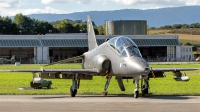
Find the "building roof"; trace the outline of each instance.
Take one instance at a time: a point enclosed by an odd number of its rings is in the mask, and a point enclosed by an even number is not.
[[[37,47],[41,46],[50,47],[88,47],[88,44],[87,35],[83,35],[85,36],[77,36],[71,37],[73,36],[67,37],[51,37],[45,36],[38,38],[38,36],[36,37],[33,36],[29,37],[27,36],[26,38],[25,35],[22,39],[22,37],[9,37],[8,35],[7,39],[4,35],[4,37],[0,37],[0,47]],[[132,39],[139,47],[144,46],[179,46],[180,44],[177,37],[169,36],[165,37],[167,36],[126,36]],[[109,36],[97,36],[97,42],[99,46],[101,44],[106,41],[104,40],[107,38],[112,38]]]

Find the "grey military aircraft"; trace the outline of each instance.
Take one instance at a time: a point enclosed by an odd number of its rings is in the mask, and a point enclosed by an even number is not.
[[[104,88],[103,95],[107,95],[107,89],[109,85],[111,79],[114,75],[116,77],[119,86],[122,91],[126,91],[123,83],[123,79],[132,78],[136,85],[134,92],[134,97],[138,99],[139,93],[139,81],[141,78],[144,83],[141,87],[142,93],[142,97],[148,94],[149,85],[147,80],[152,77],[156,78],[159,77],[163,77],[163,73],[170,71],[174,73],[174,79],[177,81],[188,81],[189,77],[183,74],[179,71],[192,70],[197,70],[194,68],[150,68],[147,62],[143,58],[139,50],[137,45],[129,38],[124,36],[114,37],[105,41],[102,45],[97,45],[97,44],[92,22],[89,16],[87,16],[88,43],[89,51],[84,53],[80,56],[75,57],[63,60],[49,64],[49,65],[56,64],[62,64],[70,62],[76,60],[82,60],[82,69],[48,69],[40,68],[42,69],[12,70],[2,70],[0,71],[19,72],[30,72],[35,73],[40,72],[42,78],[49,78],[68,79],[72,79],[72,84],[70,88],[71,97],[75,97],[77,93],[77,89],[79,88],[80,84],[80,80],[84,79],[87,80],[91,80],[93,76],[105,76],[107,80]]]
[[[1,63],[2,61],[5,62],[3,61],[7,62],[11,61],[11,63],[14,59],[15,61],[15,55],[13,55],[10,59],[4,58],[0,58]]]

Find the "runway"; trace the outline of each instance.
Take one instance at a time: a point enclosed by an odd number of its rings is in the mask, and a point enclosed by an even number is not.
[[[147,97],[140,97],[136,99],[131,95],[109,95],[105,97],[106,96],[96,95],[76,95],[78,96],[72,98],[68,95],[0,95],[0,111],[3,112],[28,112],[26,111],[33,112],[60,112],[64,111],[83,112],[111,112],[125,112],[123,111],[130,112],[165,112],[200,112],[200,96],[157,96],[155,95]]]

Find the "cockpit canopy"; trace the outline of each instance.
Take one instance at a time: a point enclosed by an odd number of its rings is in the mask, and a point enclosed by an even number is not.
[[[108,44],[112,47],[124,57],[130,57],[134,55],[137,56],[142,57],[142,56],[137,46],[130,38],[121,36],[119,37],[114,37],[109,40],[108,39]]]

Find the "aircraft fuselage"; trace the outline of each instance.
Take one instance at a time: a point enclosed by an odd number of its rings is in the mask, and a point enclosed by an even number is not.
[[[96,48],[84,53],[85,58],[84,59],[83,68],[86,69],[95,69],[99,70],[99,74],[96,75],[105,75],[107,69],[108,71],[109,69],[109,75],[116,76],[132,76],[134,77],[140,75],[148,75],[149,71],[150,71],[148,63],[141,57],[136,55],[131,56],[129,57],[125,57],[123,56],[112,47],[110,46],[108,42],[105,42]]]

